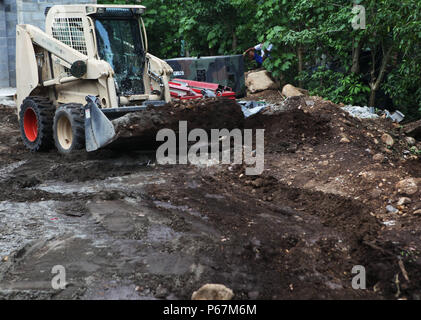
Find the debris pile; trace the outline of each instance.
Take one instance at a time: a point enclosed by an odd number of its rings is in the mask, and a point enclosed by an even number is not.
[[[343,107],[344,110],[348,112],[351,116],[362,119],[376,119],[380,117],[378,115],[374,113],[374,108],[370,108],[366,106],[364,107],[348,105],[348,106]]]
[[[0,88],[0,105],[8,107],[15,107],[16,105],[16,104],[13,97],[16,93],[16,89],[12,88]]]

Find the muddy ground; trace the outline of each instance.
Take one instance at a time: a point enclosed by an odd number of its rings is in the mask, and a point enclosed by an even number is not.
[[[386,120],[360,120],[352,118],[335,105],[317,98],[291,99],[285,102],[274,92],[269,94],[280,106],[246,120],[245,128],[265,128],[265,170],[262,175],[253,177],[245,175],[245,166],[213,165],[200,167],[191,165],[159,166],[156,162],[154,149],[140,145],[137,150],[108,149],[88,154],[81,152],[68,157],[52,152],[31,154],[24,149],[14,113],[11,108],[0,108],[0,299],[189,299],[194,291],[206,283],[221,283],[232,289],[236,299],[421,299],[421,216],[417,212],[421,207],[419,190],[408,196],[410,202],[398,207],[396,203],[403,195],[398,192],[396,183],[408,177],[421,178],[421,165],[399,128]],[[357,265],[365,266],[367,274],[367,290],[352,290],[352,268]],[[65,290],[53,290],[51,269],[56,265],[65,266],[68,285]],[[380,138],[386,132],[394,138],[394,145],[387,147]],[[397,209],[388,213],[388,204]]]

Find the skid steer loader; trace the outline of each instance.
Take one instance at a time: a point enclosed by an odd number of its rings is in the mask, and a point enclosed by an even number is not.
[[[170,82],[173,70],[166,62],[148,53],[147,36],[142,17],[146,7],[139,5],[57,5],[46,10],[46,32],[32,25],[17,25],[16,62],[17,94],[18,115],[22,138],[26,147],[33,151],[47,150],[55,146],[60,153],[67,154],[85,147],[87,151],[94,151],[112,142],[116,135],[112,120],[130,113],[164,105],[170,102],[173,95],[184,98],[204,96],[188,88],[188,83]]]

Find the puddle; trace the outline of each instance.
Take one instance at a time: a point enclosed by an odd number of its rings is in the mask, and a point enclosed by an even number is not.
[[[62,202],[54,201],[29,202],[25,203],[4,201],[0,203],[0,256],[5,256],[31,242],[42,238],[45,239],[70,233],[80,238],[86,238],[88,224],[85,218],[80,218],[70,217],[57,213],[56,209],[62,206]]]
[[[27,162],[27,160],[23,160],[18,162],[10,164],[1,168],[0,171],[0,179],[5,179],[10,177],[12,172]]]
[[[141,188],[146,185],[151,184],[162,184],[166,182],[164,179],[160,178],[153,174],[147,174],[143,173],[141,174],[136,174],[120,177],[113,177],[102,180],[96,180],[84,182],[76,182],[68,183],[53,181],[48,181],[35,187],[34,189],[40,190],[51,193],[70,194],[78,193],[83,194],[94,194],[109,190],[124,190],[136,188]]]
[[[180,233],[175,232],[174,230],[170,228],[163,225],[154,225],[149,228],[147,237],[149,241],[159,243],[164,242],[168,242],[179,239],[180,237]]]
[[[87,281],[89,285],[82,299],[85,300],[157,300],[147,291],[143,290],[139,287],[131,283],[115,281],[111,281],[107,282],[103,281],[96,282],[94,279],[91,284],[88,278]]]
[[[161,208],[171,210],[176,210],[181,211],[187,213],[192,216],[200,218],[204,220],[208,220],[208,217],[204,216],[198,212],[196,211],[195,211],[187,206],[176,206],[170,203],[166,202],[158,201],[154,201],[154,204],[159,208]]]

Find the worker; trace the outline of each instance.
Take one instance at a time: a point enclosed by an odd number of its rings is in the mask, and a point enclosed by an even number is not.
[[[245,56],[247,55],[250,60],[254,60],[257,64],[259,68],[260,68],[265,60],[270,57],[270,53],[273,49],[273,45],[269,44],[267,48],[263,49],[265,44],[261,43],[257,45],[246,50],[243,55]]]

